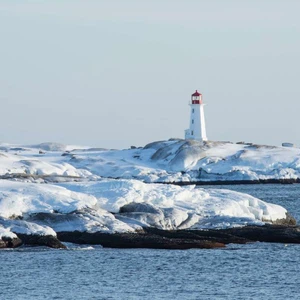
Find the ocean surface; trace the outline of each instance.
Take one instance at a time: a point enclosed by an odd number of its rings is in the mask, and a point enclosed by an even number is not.
[[[1,270],[0,279],[0,299],[153,299],[286,299],[300,299],[300,245],[284,244],[253,243],[245,245],[229,245],[226,249],[200,250],[202,249],[182,250],[118,249],[106,249],[96,246],[67,244],[69,250],[57,250],[40,247],[22,247],[17,249],[0,251]],[[225,188],[247,193],[266,201],[282,205],[287,208],[300,224],[300,184],[292,185],[243,185],[215,186],[211,188]]]

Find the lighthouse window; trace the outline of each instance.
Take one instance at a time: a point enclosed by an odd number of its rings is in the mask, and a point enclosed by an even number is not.
[[[194,133],[195,132],[191,131],[191,135],[194,135]]]
[[[192,119],[192,124],[194,124],[194,119]]]
[[[194,113],[194,107],[192,110],[192,113]]]

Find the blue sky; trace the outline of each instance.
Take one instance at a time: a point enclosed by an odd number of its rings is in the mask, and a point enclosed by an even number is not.
[[[300,124],[299,117],[300,40],[299,1],[232,1],[174,1],[169,0],[155,1],[57,1],[0,1],[0,33],[1,37],[0,58],[0,78],[1,124],[0,141],[26,144],[50,141],[65,143],[117,148],[143,145],[149,142],[174,137],[182,138],[188,124],[189,112],[188,101],[195,88],[202,92],[204,99],[208,138],[212,140],[244,141],[277,145],[287,141],[300,145],[298,130]]]

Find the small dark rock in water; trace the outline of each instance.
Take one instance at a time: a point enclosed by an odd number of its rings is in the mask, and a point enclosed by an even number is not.
[[[14,248],[18,247],[22,245],[22,243],[21,239],[17,238],[4,237],[3,236],[1,240],[0,238],[0,248]]]

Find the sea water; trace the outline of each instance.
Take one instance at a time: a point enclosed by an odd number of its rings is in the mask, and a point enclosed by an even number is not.
[[[300,245],[288,244],[253,243],[245,245],[230,245],[223,249],[160,250],[144,249],[105,249],[100,246],[81,245],[67,244],[69,250],[57,250],[40,247],[22,247],[17,249],[0,251],[1,272],[0,277],[0,299],[181,299],[300,299]],[[300,217],[300,185],[254,185],[216,186],[212,188],[225,188],[248,193],[266,201],[282,205],[288,209],[296,218],[299,223]]]

